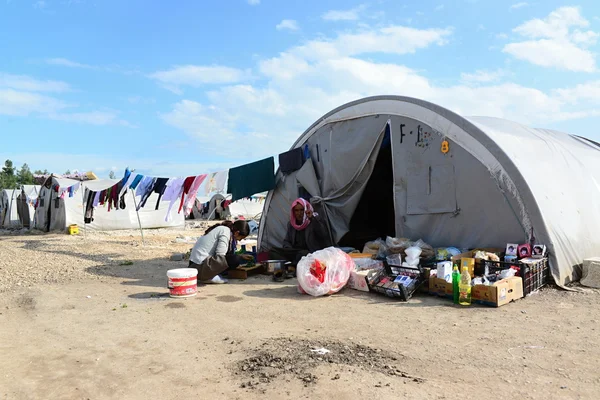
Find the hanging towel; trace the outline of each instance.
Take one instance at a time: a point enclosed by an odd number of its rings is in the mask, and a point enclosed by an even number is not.
[[[180,204],[178,209],[178,213],[181,213],[187,193],[189,193],[189,191],[196,178],[196,177],[192,176],[191,177],[187,177],[184,181],[183,188],[182,188]]]
[[[99,201],[99,205],[104,205],[105,203],[106,198],[106,194],[107,190],[105,189],[100,192]]]
[[[205,186],[205,193],[207,196],[213,193],[221,193],[225,191],[225,187],[227,182],[228,175],[228,171],[222,171],[209,174],[207,178],[207,182]]]
[[[153,192],[158,194],[158,198],[156,203],[155,210],[159,209],[160,202],[166,188],[166,186],[169,180],[169,178],[157,178],[156,182],[154,186]]]
[[[143,180],[144,176],[140,174],[138,174],[133,180],[130,185],[130,189],[136,190],[137,187],[142,180]]]
[[[229,170],[228,189],[228,193],[232,193],[232,202],[251,195],[271,190],[275,187],[274,164],[274,156],[269,158]]]
[[[171,211],[173,206],[181,195],[183,190],[184,178],[172,178],[167,184],[167,186],[163,196],[163,201],[169,201],[169,205],[165,219],[165,222],[168,222],[172,220]]]
[[[93,192],[86,188],[86,192],[84,196],[86,200],[86,205],[84,219],[84,223],[87,224],[91,223],[93,220],[93,212],[94,210],[93,203],[96,196],[96,192]]]
[[[283,153],[279,155],[279,167],[282,173],[287,175],[298,170],[302,167],[304,161],[303,156],[303,148],[297,148],[290,151]]]
[[[200,175],[195,178],[191,186],[185,202],[184,209],[185,216],[189,216],[189,215],[193,208],[196,198],[197,193],[201,185],[207,176],[205,173],[204,175]]]

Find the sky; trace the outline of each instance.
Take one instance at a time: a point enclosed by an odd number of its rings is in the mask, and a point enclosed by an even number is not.
[[[139,172],[164,177],[194,175],[233,167],[287,151],[300,134],[321,116],[344,103],[371,95],[403,95],[427,100],[465,116],[493,116],[514,120],[531,126],[556,129],[600,140],[600,73],[599,63],[600,4],[597,0],[563,1],[470,0],[438,1],[260,0],[182,1],[103,0],[0,0],[0,160],[11,159],[14,164],[61,173],[67,170],[94,171],[103,178],[113,169],[119,176],[126,166]]]

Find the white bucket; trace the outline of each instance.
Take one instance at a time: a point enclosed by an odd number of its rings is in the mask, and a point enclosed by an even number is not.
[[[197,269],[191,268],[180,268],[167,271],[168,285],[170,292],[170,297],[174,297],[178,298],[185,297],[191,297],[197,295]]]

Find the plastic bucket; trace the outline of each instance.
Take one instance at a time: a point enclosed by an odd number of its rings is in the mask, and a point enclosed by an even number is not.
[[[170,293],[170,297],[189,297],[197,295],[197,269],[191,268],[181,268],[179,269],[167,270],[168,286]]]

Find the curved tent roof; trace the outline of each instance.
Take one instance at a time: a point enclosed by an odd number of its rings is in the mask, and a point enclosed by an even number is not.
[[[531,128],[511,121],[486,117],[463,117],[434,104],[413,98],[394,96],[378,96],[355,101],[335,109],[318,120],[301,135],[292,148],[309,144],[314,160],[295,174],[296,179],[282,179],[278,173],[278,187],[267,196],[259,240],[263,249],[279,244],[285,232],[285,223],[290,201],[297,195],[295,187],[301,183],[327,210],[333,236],[337,242],[349,229],[350,220],[372,171],[383,136],[383,128],[391,132],[394,175],[394,201],[397,237],[403,234],[419,235],[434,245],[457,245],[465,247],[498,246],[518,240],[548,245],[552,273],[558,284],[563,285],[579,278],[579,268],[584,258],[600,255],[600,147],[593,141],[553,130]],[[413,196],[420,184],[417,178],[429,167],[429,198],[423,196],[415,204]],[[434,199],[431,185],[432,169],[444,183],[440,189],[446,197],[456,196],[456,206],[443,198]],[[441,140],[449,141],[451,150],[447,155],[440,153]],[[415,136],[421,141],[412,146]],[[420,137],[422,132],[429,136],[425,139]],[[410,138],[411,148],[405,144]]]

